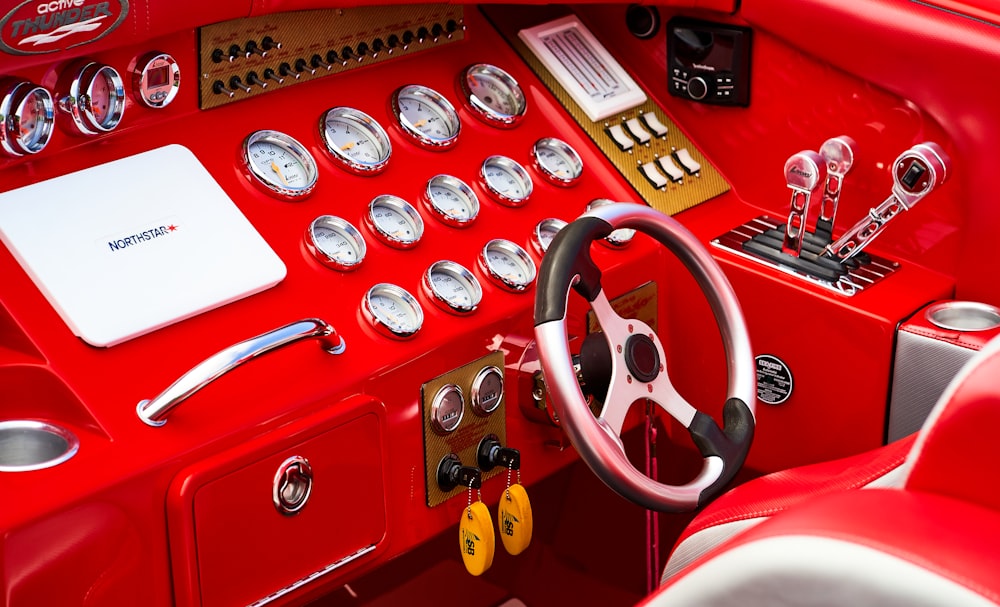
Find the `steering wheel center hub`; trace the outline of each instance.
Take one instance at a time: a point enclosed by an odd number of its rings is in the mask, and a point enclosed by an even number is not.
[[[642,334],[634,334],[627,339],[624,350],[624,356],[627,367],[632,376],[643,382],[648,383],[656,379],[661,369],[661,363],[659,353],[653,341],[649,336]]]

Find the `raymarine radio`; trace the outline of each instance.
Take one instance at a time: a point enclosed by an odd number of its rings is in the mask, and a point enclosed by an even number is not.
[[[748,28],[721,24],[681,17],[668,21],[667,40],[669,91],[673,95],[704,103],[741,106],[749,106],[750,78],[750,61],[752,30]]]

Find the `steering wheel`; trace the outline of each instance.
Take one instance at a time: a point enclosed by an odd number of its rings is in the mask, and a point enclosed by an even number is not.
[[[755,387],[754,361],[742,312],[728,279],[702,244],[676,220],[644,205],[621,203],[595,208],[563,228],[552,241],[540,267],[534,312],[535,336],[539,358],[550,398],[563,428],[582,459],[604,483],[620,495],[648,509],[667,512],[691,511],[719,493],[742,466],[754,435]],[[590,257],[590,243],[620,228],[632,228],[654,238],[673,252],[695,279],[710,304],[724,343],[728,374],[727,399],[723,408],[723,427],[688,403],[675,389],[667,374],[663,346],[654,331],[641,320],[621,318],[613,309],[601,286],[601,272]],[[688,429],[703,458],[703,468],[693,480],[683,485],[668,485],[649,478],[632,466],[626,456],[620,436],[627,411],[634,402],[649,398]],[[595,416],[588,407],[574,369],[566,322],[567,302],[571,287],[589,302],[602,330],[610,363],[609,387],[600,416]]]

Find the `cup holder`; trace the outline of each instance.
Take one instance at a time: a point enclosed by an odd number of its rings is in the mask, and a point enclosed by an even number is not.
[[[956,331],[983,331],[1000,327],[1000,309],[991,305],[977,302],[965,301],[947,301],[930,306],[926,311],[927,320],[939,328]]]
[[[0,472],[18,472],[38,470],[58,465],[73,457],[79,449],[79,441],[73,433],[63,428],[45,422],[30,420],[14,420],[0,422]]]

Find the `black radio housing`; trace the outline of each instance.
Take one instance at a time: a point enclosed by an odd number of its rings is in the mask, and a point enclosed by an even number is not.
[[[668,91],[673,95],[702,103],[722,105],[748,106],[750,99],[750,65],[752,32],[750,28],[729,25],[683,17],[674,17],[667,24]]]

